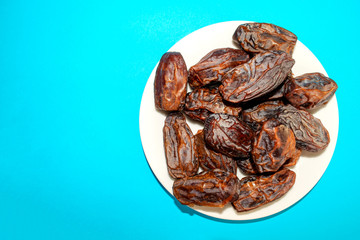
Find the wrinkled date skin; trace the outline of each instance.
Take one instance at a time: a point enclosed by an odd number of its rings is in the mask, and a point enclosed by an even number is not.
[[[244,110],[242,113],[242,118],[254,131],[258,131],[263,123],[272,118],[275,118],[287,126],[293,131],[296,141],[296,146],[298,149],[312,152],[316,152],[326,148],[330,141],[330,137],[328,132],[321,122],[321,121],[305,110],[300,110],[290,105],[285,105],[280,101],[270,101],[268,102],[262,103],[252,108]]]
[[[258,174],[258,172],[253,162],[253,161],[250,157],[248,158],[240,158],[236,159],[236,161],[237,165],[242,173],[249,175],[253,175]]]
[[[296,148],[295,149],[292,155],[292,158],[288,159],[283,165],[283,167],[288,167],[295,166],[300,158],[302,151],[300,149]]]
[[[168,171],[171,177],[176,178],[182,178],[195,175],[197,172],[199,167],[199,163],[195,157],[195,146],[194,137],[192,132],[189,126],[187,125],[185,117],[182,113],[178,112],[172,112],[167,116],[165,120],[165,124],[163,129],[164,145]]]
[[[294,184],[296,176],[294,172],[288,169],[284,168],[275,173],[271,175],[267,175],[253,176],[246,177],[240,180],[239,196],[237,200],[232,203],[233,207],[239,212],[248,211],[257,208],[273,201],[281,197],[289,191]]]
[[[250,57],[246,52],[241,49],[222,48],[220,49],[216,49],[210,52],[199,61],[196,65],[192,66],[189,70],[189,77],[188,81],[191,88],[196,88],[200,87],[217,82],[221,82],[222,76],[228,71],[234,67],[249,61]]]
[[[157,68],[155,77],[154,88],[155,105],[156,109],[160,110],[169,111],[177,111],[181,109],[185,101],[186,93],[187,80],[188,76],[187,67],[184,60],[182,56],[179,52],[166,52],[162,57]]]
[[[203,130],[199,130],[195,136],[194,135],[195,141],[195,146],[196,152],[195,154],[202,169],[206,170],[217,169],[222,169],[222,170],[236,174],[236,165],[235,161],[231,158],[223,154],[219,153],[216,152],[208,148],[205,143]]]
[[[328,131],[323,125],[321,121],[308,112],[304,110],[300,110],[296,108],[291,105],[287,105],[281,108],[278,114],[278,120],[289,127],[293,132],[295,136],[296,142],[296,147],[299,149],[308,151],[313,152],[317,152],[326,148],[330,141],[330,137]]]
[[[231,115],[238,116],[241,111],[241,107],[237,106],[232,106],[229,104],[225,104],[220,94],[217,89],[199,88],[187,94],[185,102],[184,113],[188,115],[190,118],[204,122],[207,117],[213,113],[225,113]]]
[[[254,134],[250,127],[243,122],[239,119],[237,117],[225,114],[211,114],[206,120],[204,126],[204,136],[206,144],[212,149],[216,151],[224,154],[230,157],[243,157],[245,158],[249,156],[251,151],[252,140],[254,136]]]
[[[238,27],[233,35],[233,40],[242,47],[245,51],[255,53],[267,51],[273,51],[280,50],[285,52],[292,56],[297,40],[297,36],[291,32],[281,27],[277,26],[273,24],[263,23],[247,23],[238,26]]]
[[[223,98],[227,101],[235,103],[246,102],[263,96],[274,90],[284,82],[295,62],[290,56],[284,52],[276,51],[278,52],[268,52],[260,53],[255,56],[247,63],[235,67],[224,75],[222,83],[219,87],[219,90]]]
[[[285,84],[293,78],[293,74],[291,70],[290,72],[286,78],[283,83],[274,90],[262,97],[263,98],[263,102],[267,101],[280,100],[284,97],[285,93]]]
[[[305,109],[313,109],[318,108],[326,104],[335,93],[338,87],[336,83],[331,79],[320,73],[309,73],[293,78],[285,83],[285,96],[288,101],[294,106],[298,108]]]
[[[251,108],[247,109],[242,112],[242,120],[245,122],[256,132],[260,130],[263,123],[264,123],[268,120],[276,117],[280,110],[284,105],[283,101],[278,100],[276,101],[269,101],[261,103]]]
[[[239,180],[235,174],[231,173],[218,169],[213,169],[215,170],[206,171],[199,174],[195,176],[176,180],[173,185],[173,190],[174,196],[178,199],[181,204],[193,206],[194,205],[214,207],[224,207],[228,203],[236,200],[238,196],[237,192]]]
[[[285,162],[293,158],[297,158],[296,142],[295,137],[292,131],[286,125],[282,124],[276,119],[271,119],[264,123],[261,130],[255,139],[253,146],[252,153],[252,159],[259,173],[275,172],[282,167]]]

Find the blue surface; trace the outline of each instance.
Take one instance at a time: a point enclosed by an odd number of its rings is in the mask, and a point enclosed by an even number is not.
[[[360,86],[358,61],[359,51],[359,0],[328,1],[267,1],[174,1],[152,2],[131,1],[127,3],[120,1],[11,1],[1,0],[0,5],[0,240],[47,239],[215,239],[279,239],[278,232],[282,237],[294,239],[360,239],[358,229],[360,209],[358,201],[360,197],[357,173],[358,162],[359,110],[358,100]],[[329,167],[316,187],[299,203],[280,214],[259,221],[241,222],[221,221],[182,211],[156,180],[148,165],[142,149],[138,127],[139,109],[143,89],[152,70],[163,53],[184,36],[206,25],[229,20],[245,20],[271,22],[289,29],[317,56],[330,76],[338,83],[337,97],[340,115],[340,128],[336,149]]]

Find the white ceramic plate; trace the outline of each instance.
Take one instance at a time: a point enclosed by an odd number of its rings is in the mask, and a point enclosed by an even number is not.
[[[241,213],[237,213],[230,204],[223,208],[198,207],[198,206],[192,208],[203,214],[217,218],[231,220],[248,220],[262,218],[279,212],[289,207],[294,204],[306,195],[317,183],[325,171],[332,157],[335,148],[338,132],[338,108],[335,95],[324,108],[313,112],[316,117],[320,119],[329,132],[331,140],[329,145],[325,150],[320,153],[303,153],[296,166],[291,169],[296,172],[296,182],[289,192],[281,198],[260,208],[247,212]],[[162,130],[166,114],[162,112],[155,110],[153,88],[155,73],[157,66],[155,66],[149,78],[143,93],[140,110],[140,132],[143,148],[148,162],[153,172],[159,181],[171,195],[172,191],[173,179],[168,175],[163,144],[163,139]],[[214,24],[200,29],[188,35],[175,44],[169,51],[177,51],[182,54],[188,67],[194,65],[204,56],[213,49],[225,47],[231,47],[236,48],[232,42],[232,36],[238,25],[245,23],[244,21],[231,21]],[[308,48],[307,49],[299,40],[292,55],[296,62],[293,68],[293,72],[295,76],[310,72],[320,72],[327,75],[321,64]],[[198,129],[203,128],[201,124],[194,121],[187,121],[194,134]],[[238,170],[237,177],[242,178],[243,176]]]

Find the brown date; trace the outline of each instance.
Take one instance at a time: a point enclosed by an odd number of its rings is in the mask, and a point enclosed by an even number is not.
[[[271,175],[267,175],[253,176],[246,177],[240,180],[239,189],[239,196],[237,200],[232,203],[233,207],[239,212],[248,211],[257,208],[273,201],[281,197],[289,191],[294,184],[296,176],[294,172],[288,169],[284,168]]]
[[[241,172],[245,174],[252,175],[258,174],[258,172],[255,166],[251,157],[247,157],[249,158],[240,158],[236,159],[237,166],[238,166]]]
[[[287,105],[279,109],[278,120],[289,127],[293,132],[295,136],[296,142],[296,147],[299,149],[308,151],[312,152],[316,152],[322,150],[326,148],[330,141],[330,137],[328,131],[323,125],[321,121],[308,112],[304,110],[300,110],[296,108],[291,105]]]
[[[296,148],[295,149],[293,155],[293,157],[287,160],[283,165],[283,167],[288,167],[295,166],[297,163],[301,155],[302,151],[300,149]]]
[[[290,159],[297,158],[296,142],[294,134],[290,128],[275,119],[270,119],[263,124],[262,128],[256,138],[253,144],[252,155],[252,159],[256,167],[257,172],[261,173],[270,172],[275,172],[282,167],[288,160],[290,163]]]
[[[182,56],[179,52],[166,52],[162,57],[157,68],[155,77],[154,88],[155,105],[156,109],[160,110],[171,111],[176,111],[180,110],[183,105],[185,101],[186,93],[186,89],[188,74],[186,65],[184,60]]]
[[[249,61],[250,57],[246,52],[240,49],[224,48],[219,48],[221,49],[216,49],[210,52],[199,61],[196,65],[192,66],[189,70],[189,84],[192,88],[196,88],[217,82],[221,82],[222,76],[228,71],[234,67]]]
[[[205,143],[203,130],[199,130],[195,136],[194,135],[195,141],[195,148],[196,150],[195,155],[202,169],[206,170],[217,169],[222,169],[222,170],[236,174],[236,170],[237,170],[235,161],[231,158],[223,154],[214,151],[208,148]]]
[[[248,126],[237,117],[225,114],[212,114],[205,120],[204,129],[204,136],[206,144],[212,149],[216,151],[224,154],[230,157],[248,157],[250,154],[252,141],[254,134],[250,127]]]
[[[273,24],[263,23],[248,23],[237,26],[238,27],[233,35],[233,40],[242,47],[245,51],[255,53],[267,51],[273,51],[280,50],[292,55],[297,41],[297,36],[291,32],[281,27],[277,26]]]
[[[210,114],[215,113],[224,113],[236,116],[238,116],[241,111],[241,107],[237,106],[232,106],[229,104],[225,104],[222,98],[217,89],[199,88],[187,94],[185,102],[184,113],[194,120],[198,120],[203,122]]]
[[[286,52],[277,51],[275,52],[264,52],[256,55],[248,62],[232,69],[223,76],[222,84],[219,86],[219,90],[224,100],[235,103],[246,102],[263,96],[273,91],[284,82],[295,62]]]
[[[213,169],[215,170],[206,171],[192,177],[188,177],[183,179],[176,179],[173,185],[173,190],[174,196],[178,199],[181,204],[193,206],[194,205],[214,207],[224,207],[228,203],[233,201],[238,198],[237,192],[239,180],[235,174],[231,173],[218,169]]]
[[[272,118],[275,118],[287,126],[293,131],[296,141],[296,146],[298,149],[312,152],[316,152],[326,148],[330,141],[329,133],[323,125],[320,120],[305,110],[300,110],[290,105],[285,105],[280,101],[268,101],[260,104],[252,108],[247,109],[242,112],[242,118],[254,131],[258,131],[263,123]]]
[[[280,100],[284,97],[285,93],[285,84],[293,78],[293,74],[291,70],[290,72],[286,78],[283,83],[274,90],[262,97],[263,101]]]
[[[178,112],[172,112],[166,117],[164,126],[163,131],[165,154],[167,162],[168,171],[171,177],[176,178],[182,178],[195,175],[197,172],[199,167],[199,163],[195,157],[195,146],[193,133],[187,124],[185,117],[182,113]]]
[[[298,108],[305,109],[313,109],[317,108],[326,104],[335,93],[338,87],[336,83],[331,79],[320,73],[309,73],[293,78],[285,83],[285,96],[288,101],[294,106]]]
[[[284,84],[283,82],[280,86],[279,86],[274,90],[270,92],[264,96],[265,101],[274,100],[278,100],[284,97]],[[287,80],[283,81],[285,82]]]
[[[255,131],[259,131],[263,123],[272,118],[276,118],[276,117],[280,110],[284,105],[283,101],[278,100],[276,101],[270,101],[264,102],[242,111],[242,120],[246,123]]]

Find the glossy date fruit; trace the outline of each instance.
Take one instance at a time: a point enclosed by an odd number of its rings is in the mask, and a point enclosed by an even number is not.
[[[290,159],[297,157],[296,142],[295,137],[291,129],[277,120],[275,119],[270,119],[263,124],[262,128],[259,133],[255,139],[253,146],[252,152],[252,159],[256,167],[257,172],[261,173],[270,172],[275,172],[283,166],[287,161],[291,161]]]
[[[285,96],[288,101],[294,106],[298,108],[305,109],[313,109],[317,108],[326,104],[335,93],[338,87],[336,83],[331,79],[320,73],[308,73],[297,77],[293,78],[286,82],[285,87]]]
[[[282,107],[285,106],[283,102],[279,100],[275,100],[277,101],[270,101],[264,102],[242,111],[242,120],[248,124],[254,131],[258,131],[260,130],[263,123],[272,118],[276,118],[277,115]]]
[[[173,192],[175,197],[181,204],[193,206],[194,205],[214,207],[224,207],[228,203],[234,201],[238,197],[237,193],[239,180],[235,174],[231,173],[218,169],[213,169],[215,170],[206,171],[194,176],[176,180],[173,185]]]
[[[249,158],[237,158],[236,161],[237,165],[242,173],[249,175],[253,175],[258,174],[258,172],[255,166],[251,157],[247,157]]]
[[[294,184],[296,176],[294,172],[288,169],[284,168],[271,175],[267,175],[253,176],[246,177],[240,180],[239,189],[239,196],[237,200],[232,203],[233,207],[239,212],[248,211],[257,208],[273,201],[281,197],[289,191]]]
[[[263,98],[263,102],[268,101],[278,100],[282,100],[284,98],[285,92],[285,84],[290,80],[293,78],[293,74],[291,70],[288,75],[282,84],[272,91],[264,96]]]
[[[221,49],[216,49],[210,52],[205,56],[194,66],[190,67],[189,72],[189,84],[192,88],[196,88],[200,87],[217,82],[221,82],[223,75],[228,71],[234,67],[249,61],[250,57],[246,52],[241,49],[223,48],[219,48]]]
[[[273,24],[263,23],[248,23],[237,26],[238,27],[233,35],[233,40],[242,47],[245,51],[255,53],[267,51],[273,51],[280,50],[292,55],[297,41],[297,36],[291,32],[281,27],[277,26]]]
[[[160,110],[169,111],[177,111],[181,109],[185,101],[187,80],[188,76],[187,67],[184,60],[182,56],[179,52],[166,52],[162,57],[157,68],[155,77],[154,88],[155,105],[156,109]]]
[[[284,82],[295,62],[286,52],[277,51],[275,52],[266,52],[257,54],[247,63],[235,67],[224,75],[222,83],[219,87],[219,90],[223,98],[227,101],[235,103],[246,102],[261,97],[274,90]]]
[[[285,105],[280,101],[270,101],[268,102],[262,103],[252,108],[244,110],[242,113],[242,119],[255,131],[259,131],[263,123],[270,119],[275,118],[287,126],[293,131],[296,141],[296,146],[298,149],[312,152],[316,152],[326,148],[330,141],[330,137],[328,132],[319,119],[315,117],[307,111],[298,109],[291,105]]]
[[[308,151],[313,152],[317,152],[326,148],[330,141],[330,137],[328,131],[323,125],[321,121],[308,112],[304,110],[300,110],[296,108],[291,105],[287,105],[281,108],[277,116],[279,121],[287,125],[293,132],[295,136],[296,142],[296,147],[299,149]]]
[[[243,122],[239,119],[237,117],[225,114],[212,114],[205,120],[204,129],[204,136],[206,144],[212,149],[216,151],[224,154],[230,157],[248,157],[250,154],[252,141],[254,134],[250,127]]]
[[[292,158],[288,159],[283,165],[283,167],[288,167],[295,166],[300,158],[302,151],[300,149],[296,148],[295,149],[293,155],[292,153]]]
[[[231,106],[230,104],[226,104],[223,100],[217,89],[199,88],[187,94],[185,102],[185,106],[183,112],[191,118],[195,120],[204,121],[210,114],[215,113],[224,113],[236,116],[238,116],[241,111],[241,107],[237,106]]]
[[[164,126],[163,131],[164,145],[168,171],[171,177],[176,178],[182,178],[195,175],[198,172],[199,164],[195,156],[195,146],[194,137],[192,132],[189,126],[187,125],[185,117],[182,113],[178,112],[172,112],[166,117]]]
[[[199,163],[201,168],[204,170],[219,169],[236,174],[236,164],[234,160],[232,158],[220,153],[214,151],[208,148],[205,143],[203,130],[199,130],[195,136],[194,135],[195,141],[195,151],[196,149],[195,155]]]

